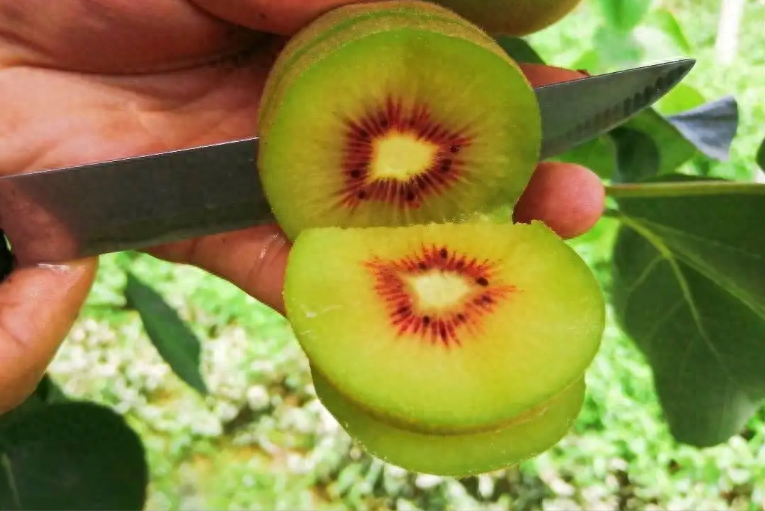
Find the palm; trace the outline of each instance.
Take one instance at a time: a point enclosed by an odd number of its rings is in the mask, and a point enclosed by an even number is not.
[[[135,7],[125,1],[117,19],[135,20],[134,25],[108,27],[88,35],[80,31],[71,31],[71,38],[60,39],[61,27],[55,31],[59,39],[48,51],[30,56],[33,66],[5,66],[0,74],[0,97],[13,98],[0,114],[0,131],[13,134],[0,142],[0,172],[20,172],[137,155],[222,141],[252,135],[257,131],[257,113],[260,94],[278,45],[281,41],[259,37],[202,13],[181,0],[162,0],[152,3],[152,11],[135,18]],[[170,257],[190,250],[192,243],[162,247],[161,255]],[[149,52],[145,41],[156,41],[159,26],[165,43]],[[151,24],[152,13],[175,22],[169,26]],[[37,31],[30,47],[45,46],[45,33]],[[76,53],[63,50],[84,45],[93,48],[92,52]],[[182,41],[171,37],[175,26],[185,31]],[[59,4],[74,9],[79,2],[68,0]],[[26,51],[18,46],[5,47],[8,52]],[[0,8],[10,4],[9,0],[0,0]],[[125,69],[139,69],[143,72],[130,72]],[[119,5],[104,1],[102,5]]]
[[[103,41],[95,39],[90,42],[97,51],[89,63],[78,55],[61,56],[58,66],[0,66],[0,97],[13,99],[5,104],[0,119],[0,130],[13,135],[0,143],[0,168],[15,172],[73,164],[219,141],[252,134],[255,129],[259,96],[272,57],[265,52],[249,56],[247,62],[236,65],[220,60],[221,45],[210,42],[207,55],[191,45],[196,54],[186,54],[167,47],[167,54],[176,53],[177,64],[172,59],[158,62],[156,56],[162,49],[148,53],[137,43],[133,52],[123,46],[121,51],[127,59],[98,59],[110,42],[108,30]],[[150,73],[124,74],[126,60],[133,66],[159,66],[166,70]],[[229,47],[228,52],[241,51],[245,42],[240,36],[237,47]],[[50,56],[45,54],[34,57],[43,64]],[[109,61],[114,66],[111,70],[105,66]],[[141,40],[141,34],[135,34],[136,42]],[[65,40],[55,46],[66,46]],[[145,62],[139,57],[146,54]]]
[[[14,133],[11,138],[4,141],[0,154],[5,169],[30,170],[138,154],[218,141],[251,134],[255,128],[258,100],[265,74],[263,67],[250,65],[233,69],[202,67],[177,72],[137,77],[115,77],[83,75],[55,70],[39,69],[9,70],[5,76],[12,79],[0,85],[0,96],[14,99],[0,119],[3,133]]]

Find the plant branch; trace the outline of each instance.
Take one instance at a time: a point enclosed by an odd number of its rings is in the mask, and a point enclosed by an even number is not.
[[[630,184],[622,184],[606,186],[606,194],[611,197],[618,198],[655,197],[669,197],[738,194],[750,194],[765,195],[765,184],[741,182],[721,181],[700,181],[688,182],[675,182]]]

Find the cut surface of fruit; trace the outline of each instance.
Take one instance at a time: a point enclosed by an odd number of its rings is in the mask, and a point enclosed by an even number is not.
[[[480,1],[470,0],[434,0],[438,3],[452,10],[491,33],[515,36],[522,36],[537,32],[559,21],[581,3],[581,0],[484,0]]]
[[[313,365],[346,397],[374,416],[409,429],[440,432],[476,431],[496,426],[551,397],[582,375],[598,350],[604,326],[605,306],[599,284],[585,262],[564,242],[540,222],[525,224],[459,223],[367,228],[326,228],[305,230],[297,239],[289,256],[284,293],[287,315],[298,340]]]
[[[379,10],[329,34],[321,43],[296,45],[297,58],[282,57],[280,70],[270,81],[263,99],[258,165],[263,188],[280,226],[291,240],[304,228],[331,226],[381,226],[440,221],[463,221],[518,200],[538,161],[542,125],[535,93],[519,68],[483,33],[463,20],[445,18],[449,11],[421,13],[411,6],[418,2],[385,2],[389,5],[412,4],[406,9]],[[360,5],[352,11],[358,16]]]
[[[289,40],[273,66],[263,92],[260,124],[262,128],[270,124],[272,107],[280,103],[279,97],[284,90],[304,69],[335,49],[357,37],[387,30],[393,26],[400,26],[402,17],[411,22],[418,22],[417,27],[426,24],[430,29],[439,28],[442,32],[461,37],[465,37],[509,60],[506,54],[489,35],[467,20],[458,16],[452,11],[436,4],[417,0],[383,0],[381,1],[346,5],[329,11],[299,32]]]
[[[539,454],[554,446],[568,431],[581,410],[586,386],[583,378],[576,381],[552,399],[522,415],[501,428],[487,432],[447,435],[435,435],[406,430],[381,421],[347,399],[339,392],[319,373],[312,369],[313,382],[318,398],[351,437],[361,444],[369,453],[388,463],[413,471],[443,476],[464,477],[509,467]]]

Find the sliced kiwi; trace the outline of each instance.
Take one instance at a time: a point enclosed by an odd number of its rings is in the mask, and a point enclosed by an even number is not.
[[[544,452],[559,442],[569,429],[581,410],[585,389],[584,378],[578,379],[553,398],[513,419],[501,427],[484,432],[461,434],[429,434],[403,429],[379,420],[351,402],[317,371],[312,369],[313,382],[319,400],[349,434],[371,454],[386,462],[413,471],[443,476],[462,477],[509,467]]]
[[[526,185],[537,163],[541,137],[541,122],[535,94],[519,67],[483,31],[449,11],[424,2],[384,2],[339,7],[304,30],[280,57],[271,75],[262,99],[258,164],[262,184],[275,216],[287,236],[294,240],[302,229],[338,225],[358,227],[469,220],[515,203]]]
[[[539,221],[530,224],[464,223],[362,228],[321,228],[305,230],[297,239],[289,256],[284,293],[286,312],[298,340],[314,367],[347,399],[380,420],[405,429],[438,433],[475,432],[495,429],[554,396],[581,377],[597,352],[604,327],[604,301],[598,282],[584,261],[562,240]]]
[[[273,105],[279,104],[278,96],[292,80],[301,74],[304,68],[319,59],[325,54],[363,34],[369,34],[385,30],[402,17],[422,22],[437,20],[448,33],[453,31],[456,24],[459,28],[459,35],[469,34],[477,42],[512,63],[506,53],[495,44],[494,40],[475,25],[445,8],[431,3],[417,0],[388,0],[361,4],[350,4],[330,11],[309,25],[291,38],[277,59],[270,73],[263,92],[260,122],[261,132],[266,131],[272,117]]]

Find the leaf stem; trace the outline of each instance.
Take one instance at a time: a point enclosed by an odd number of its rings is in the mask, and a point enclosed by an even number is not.
[[[10,460],[5,452],[0,453],[0,465],[10,488],[13,504],[17,509],[21,510],[22,508],[19,494]]]
[[[606,194],[611,197],[618,198],[663,197],[697,196],[735,194],[750,194],[765,195],[765,184],[755,183],[723,181],[698,181],[688,182],[683,181],[679,182],[618,184],[606,186]]]

